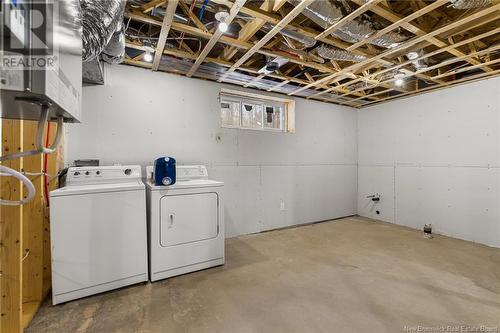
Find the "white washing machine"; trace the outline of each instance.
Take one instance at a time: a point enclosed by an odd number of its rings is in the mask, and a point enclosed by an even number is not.
[[[145,186],[141,179],[141,166],[103,166],[101,167],[79,167],[69,168],[65,187],[50,192],[51,203],[50,210],[52,261],[52,302],[56,304],[148,280],[147,255],[147,231]]]
[[[148,178],[147,189],[149,240],[149,256],[150,280],[155,281],[190,272],[224,264],[224,233],[223,200],[222,191],[224,183],[208,179],[208,173],[206,167],[202,165],[176,166],[176,184],[168,186],[156,186]],[[148,167],[147,172],[150,176],[152,168]]]

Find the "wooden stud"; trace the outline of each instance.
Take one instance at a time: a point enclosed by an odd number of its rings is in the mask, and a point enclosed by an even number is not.
[[[23,272],[22,268],[23,248],[23,210],[21,206],[8,206],[2,205],[0,208],[0,332],[17,333],[21,333],[23,328],[22,315],[22,280]],[[23,145],[23,131],[22,121],[1,119],[0,121],[2,128],[2,155],[6,155],[22,151]],[[23,197],[23,188],[20,181],[12,177],[8,177],[0,176],[0,195],[3,200],[21,200]],[[1,164],[20,172],[23,167],[22,159],[10,160]]]
[[[179,0],[169,0],[168,2],[166,11],[161,28],[160,36],[157,43],[152,69],[154,71],[158,70],[159,65],[161,60],[161,56],[166,43],[166,40],[168,36],[169,31],[171,27],[173,19]]]

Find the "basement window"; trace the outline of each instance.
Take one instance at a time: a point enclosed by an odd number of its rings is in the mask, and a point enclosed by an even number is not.
[[[292,100],[273,97],[231,90],[222,89],[220,95],[221,117],[221,126],[227,128],[234,128],[271,131],[280,132],[289,132],[293,133],[295,128],[294,123],[294,108],[295,102]]]

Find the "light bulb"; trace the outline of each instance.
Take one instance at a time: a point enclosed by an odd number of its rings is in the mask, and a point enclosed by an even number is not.
[[[228,25],[224,22],[220,22],[218,26],[218,29],[222,32],[226,32],[228,29]]]
[[[395,81],[395,85],[398,86],[402,86],[404,82],[403,79],[399,78]]]
[[[150,62],[153,60],[153,57],[151,53],[150,52],[146,52],[144,55],[143,59],[145,60],[143,61]]]

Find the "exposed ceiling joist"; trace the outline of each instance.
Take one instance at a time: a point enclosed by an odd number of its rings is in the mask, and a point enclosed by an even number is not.
[[[441,6],[449,2],[449,0],[438,0],[434,2],[415,12],[393,23],[385,28],[380,30],[376,33],[371,36],[356,43],[346,48],[347,51],[352,51],[363,45],[383,36],[384,35],[393,30],[408,22],[410,22]]]
[[[375,6],[383,0],[370,0],[363,4],[358,8],[349,14],[345,16],[340,20],[315,37],[318,40],[326,37],[336,30],[342,27],[349,22]]]
[[[216,29],[215,33],[214,33],[193,65],[189,71],[186,75],[190,78],[198,68],[215,45],[219,40],[224,33],[224,32],[219,29]],[[243,6],[247,0],[236,0],[230,10],[229,15],[224,22],[229,25]]]
[[[435,30],[427,34],[415,37],[392,49],[390,49],[376,56],[367,59],[359,63],[347,67],[336,73],[334,73],[326,77],[308,85],[300,88],[293,92],[289,93],[289,95],[293,95],[303,90],[316,86],[332,79],[342,74],[355,71],[365,65],[372,63],[376,60],[390,55],[402,50],[406,50],[418,43],[440,34],[441,34],[454,28],[496,11],[500,10],[500,4],[491,6],[481,10],[471,15]]]
[[[298,15],[302,12],[302,10],[314,0],[302,0],[300,4],[299,4],[293,9],[276,25],[262,38],[255,44],[241,57],[235,63],[228,71],[229,72],[233,71],[240,66],[269,41],[280,31],[284,28]],[[219,82],[223,80],[224,76],[219,79]]]
[[[354,8],[346,1],[331,2],[339,11],[348,13],[320,32],[317,23],[308,14],[296,19],[306,8],[296,9],[303,2],[282,0],[263,0],[257,4],[248,2],[240,7],[240,15],[235,16],[228,34],[219,34],[214,17],[220,4],[232,8],[237,0],[210,0],[202,19],[200,13],[204,1],[181,0],[173,1],[151,0],[138,7],[129,4],[126,13],[133,33],[128,33],[126,64],[147,68],[158,69],[161,55],[168,56],[168,67],[162,67],[163,71],[212,80],[220,80],[224,72],[240,71],[242,75],[239,79],[225,81],[239,85],[283,93],[295,94],[317,100],[359,107],[456,84],[456,78],[462,82],[495,76],[500,68],[500,49],[494,49],[500,42],[500,0],[472,10],[461,10],[446,5],[450,0],[394,2],[379,0],[353,0],[358,6]],[[345,24],[362,15],[364,21],[382,26],[366,38],[353,43],[351,38],[342,37],[343,31],[349,27]],[[311,50],[324,43],[350,55],[367,57],[357,63],[321,57]],[[404,29],[415,36],[395,47],[382,50],[374,40],[386,38],[389,33],[400,34],[398,28]],[[272,73],[262,73],[261,68],[276,57],[288,59],[279,69]],[[145,52],[151,52],[151,45],[157,39],[153,64],[142,61]],[[404,81],[400,87],[395,84],[395,73],[404,73]],[[165,45],[168,37],[173,37],[180,48]],[[308,46],[298,37],[318,41],[314,47]],[[294,18],[283,24],[283,19],[295,11]],[[197,70],[204,63],[213,63],[202,70]],[[415,58],[408,53],[417,51],[419,55]],[[169,9],[176,2],[179,10]],[[479,70],[485,71],[484,75],[476,75]],[[297,34],[291,40],[287,34]]]
[[[161,30],[159,38],[157,44],[154,58],[152,68],[155,71],[157,71],[161,60],[161,56],[166,43],[167,38],[173,21],[173,19],[179,0],[169,0],[167,6],[166,12],[161,26]]]
[[[433,44],[438,47],[446,47],[450,45],[434,36],[438,35],[436,34],[433,35],[428,32],[424,31],[414,24],[407,22],[401,24],[401,28],[402,27],[418,36],[426,36],[425,40]],[[373,7],[373,12],[387,19],[392,22],[397,22],[403,18],[391,12],[387,9],[380,6]],[[447,51],[455,56],[461,56],[465,54],[455,48],[451,48]],[[467,60],[472,64],[477,64],[478,62],[472,59]],[[363,0],[352,0],[357,3],[362,3]],[[490,71],[492,70],[487,67],[484,67],[485,70]],[[446,30],[451,30],[450,28]]]

